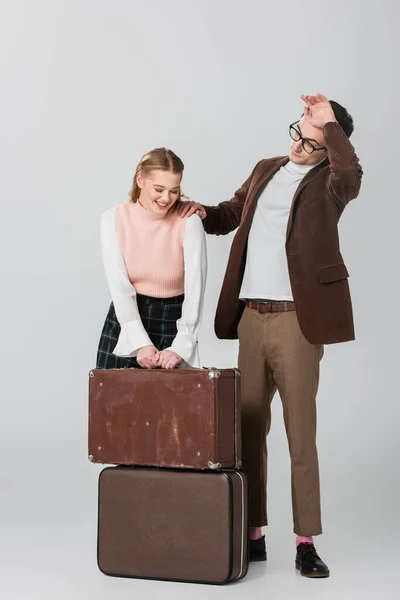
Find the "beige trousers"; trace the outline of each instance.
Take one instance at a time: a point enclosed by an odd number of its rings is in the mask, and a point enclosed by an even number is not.
[[[277,389],[282,401],[284,419],[291,461],[291,481],[294,530],[297,535],[310,536],[322,533],[320,504],[319,474],[316,441],[316,397],[319,379],[319,363],[323,355],[323,346],[310,344],[301,332],[295,311],[260,314],[254,309],[245,308],[244,312],[238,327],[239,347],[239,358],[238,365],[241,372],[243,468],[249,480],[250,526],[255,527],[267,525],[266,496],[267,474],[267,450],[266,439],[271,423],[271,401]]]

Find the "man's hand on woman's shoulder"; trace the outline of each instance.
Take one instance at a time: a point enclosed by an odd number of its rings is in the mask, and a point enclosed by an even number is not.
[[[203,219],[207,216],[206,211],[203,206],[199,203],[194,201],[182,201],[182,205],[180,209],[179,213],[182,218],[189,217],[193,214],[197,214],[199,216]]]

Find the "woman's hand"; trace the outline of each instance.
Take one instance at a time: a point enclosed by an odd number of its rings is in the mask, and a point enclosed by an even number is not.
[[[189,217],[195,213],[203,219],[207,216],[206,212],[204,208],[200,203],[193,201],[184,201],[181,208],[179,213],[181,217]]]
[[[144,368],[155,368],[158,366],[159,352],[157,348],[151,345],[147,345],[139,349],[137,356],[137,361],[140,366]]]
[[[158,365],[165,369],[173,369],[182,364],[183,360],[179,355],[174,352],[170,350],[164,350],[159,352],[158,359]]]

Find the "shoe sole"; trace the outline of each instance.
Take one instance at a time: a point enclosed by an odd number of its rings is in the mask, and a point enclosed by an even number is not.
[[[266,553],[259,553],[261,554],[251,555],[250,554],[249,561],[252,562],[260,562],[265,561],[267,560],[267,556]]]
[[[325,573],[310,573],[308,574],[301,571],[301,565],[296,562],[295,565],[296,569],[300,571],[300,573],[303,577],[312,578],[326,578],[330,576],[330,572],[329,571]]]

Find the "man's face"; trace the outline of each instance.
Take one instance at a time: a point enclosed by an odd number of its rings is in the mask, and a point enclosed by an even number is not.
[[[315,127],[303,116],[300,121],[294,124],[291,129],[291,135],[296,139],[293,139],[290,147],[290,160],[296,164],[307,165],[312,165],[318,163],[326,156],[327,152],[325,147],[325,142],[322,129]],[[313,150],[313,148],[317,148],[317,150]]]

